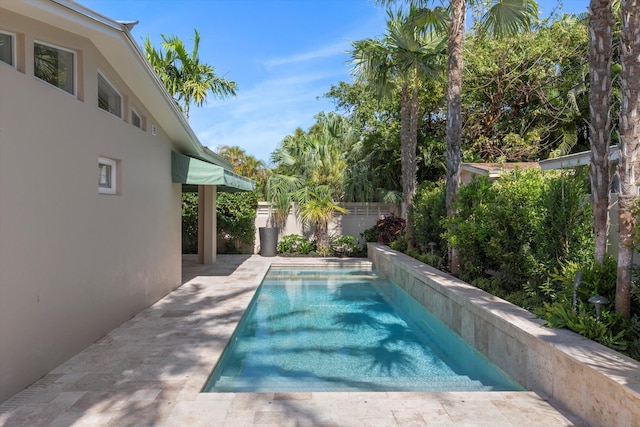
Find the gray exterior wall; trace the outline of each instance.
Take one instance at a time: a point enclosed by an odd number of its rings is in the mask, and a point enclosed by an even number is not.
[[[0,62],[0,402],[5,400],[181,284],[181,261],[180,184],[172,184],[170,155],[173,145],[158,122],[156,137],[148,130],[155,121],[135,95],[135,88],[126,87],[120,77],[124,70],[113,69],[93,44],[79,33],[72,33],[3,9],[0,1],[0,29],[18,34],[19,59],[17,69]],[[78,64],[78,94],[73,97],[33,76],[33,39],[77,51]],[[97,108],[97,73],[100,69],[124,97],[124,120]],[[120,186],[117,195],[98,194],[98,159],[100,155],[118,160]],[[132,126],[126,119],[131,105],[146,118],[147,132]]]

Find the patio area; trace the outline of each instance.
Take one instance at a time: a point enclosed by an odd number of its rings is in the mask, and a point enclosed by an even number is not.
[[[375,393],[199,393],[271,263],[304,264],[338,262],[334,259],[285,258],[266,258],[256,255],[220,255],[214,266],[197,265],[194,257],[186,256],[183,263],[183,285],[103,338],[52,371],[28,388],[0,405],[0,426],[172,426],[417,426],[426,425],[449,426],[580,426],[584,424],[553,401],[534,392]]]

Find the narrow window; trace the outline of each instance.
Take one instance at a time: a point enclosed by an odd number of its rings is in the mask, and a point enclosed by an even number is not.
[[[74,62],[75,54],[71,51],[35,42],[34,45],[34,73],[36,77],[73,95],[75,94],[74,79],[75,79],[74,72],[75,67]]]
[[[121,117],[122,105],[122,98],[118,92],[113,87],[99,72],[98,75],[98,107],[118,117]]]
[[[138,128],[142,128],[142,122],[141,118],[137,113],[135,110],[131,109],[131,122],[133,125],[134,126]]]
[[[13,35],[5,32],[0,31],[0,61],[4,62],[12,66],[15,66],[15,60],[14,53],[15,55],[14,41],[15,39]]]
[[[116,186],[116,171],[117,163],[115,160],[101,157],[99,157],[99,184],[98,188],[100,194],[116,194],[117,187]]]

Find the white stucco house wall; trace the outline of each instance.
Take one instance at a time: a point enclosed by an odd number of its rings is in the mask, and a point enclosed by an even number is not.
[[[253,182],[230,172],[233,166],[201,145],[191,128],[146,61],[129,31],[132,24],[116,22],[69,0],[0,0],[0,402],[4,401],[151,304],[181,284],[181,184],[198,185],[201,201],[200,262],[215,262],[215,197],[217,191],[253,190]]]
[[[524,170],[541,167],[537,162],[516,162],[514,163],[462,163],[460,169],[461,183],[466,184],[470,183],[474,177],[484,176],[491,180],[498,178],[504,173],[517,169]]]

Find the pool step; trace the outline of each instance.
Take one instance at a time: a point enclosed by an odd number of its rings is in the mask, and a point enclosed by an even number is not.
[[[466,376],[448,376],[429,378],[417,378],[413,377],[397,378],[384,378],[376,377],[368,379],[364,378],[347,378],[336,381],[326,380],[319,378],[290,378],[282,377],[262,378],[258,377],[241,379],[224,376],[217,380],[210,392],[292,392],[313,391],[317,392],[330,391],[348,392],[353,391],[401,391],[435,392],[472,391],[493,391],[495,387],[483,385],[480,381],[474,380]]]

